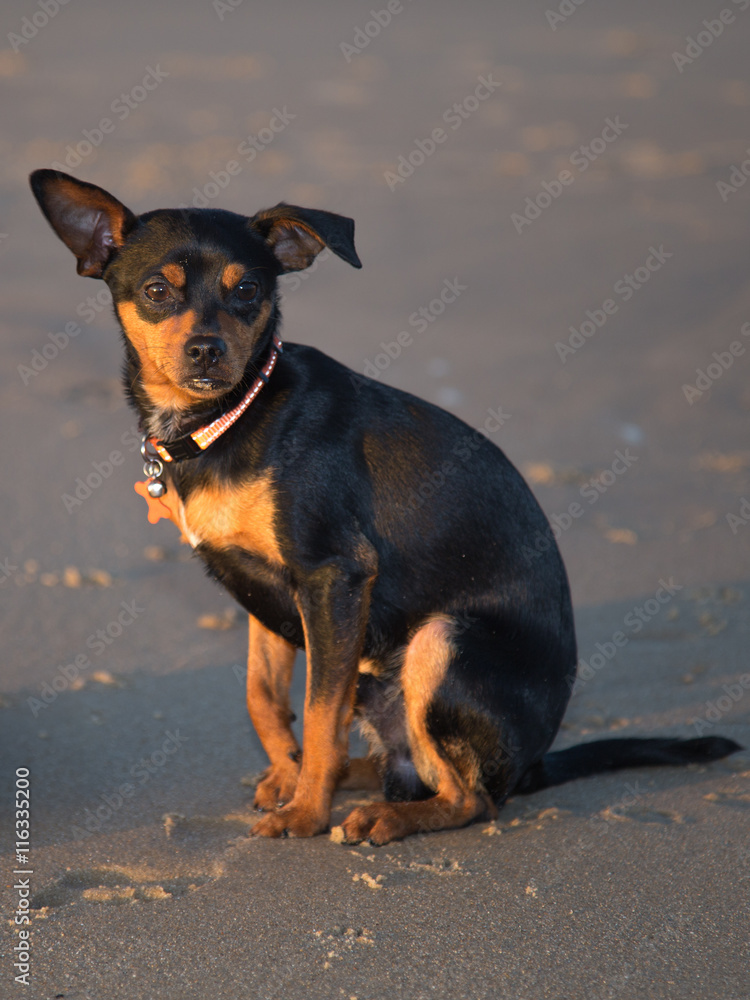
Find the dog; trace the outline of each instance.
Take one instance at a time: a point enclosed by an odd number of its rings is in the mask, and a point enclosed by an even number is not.
[[[281,204],[248,217],[218,209],[157,210],[138,216],[103,189],[49,168],[31,174],[32,191],[51,227],[77,258],[78,274],[107,282],[125,339],[125,393],[141,418],[146,480],[135,487],[149,502],[149,519],[170,518],[216,578],[249,613],[247,710],[271,763],[256,789],[254,835],[308,837],[327,830],[336,786],[382,788],[385,801],[358,807],[344,820],[341,840],[379,845],[420,832],[459,827],[491,815],[511,796],[617,768],[715,760],[742,748],[729,739],[605,739],[550,753],[575,681],[577,655],[571,599],[565,568],[545,516],[522,477],[499,448],[454,416],[405,392],[358,375],[312,347],[281,342],[278,277],[308,267],[325,247],[357,269],[353,220],[328,212]],[[307,668],[302,748],[292,733],[289,691],[296,649],[305,649]],[[356,716],[370,746],[368,759],[348,761],[349,728]],[[529,540],[543,535],[551,544],[529,561]]]

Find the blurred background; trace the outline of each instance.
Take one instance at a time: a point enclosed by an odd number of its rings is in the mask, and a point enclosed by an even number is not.
[[[136,808],[110,818],[111,832],[155,821],[165,807],[211,812],[237,800],[240,774],[264,761],[242,706],[243,626],[228,601],[180,547],[172,524],[149,525],[131,484],[141,473],[132,414],[119,383],[120,342],[103,283],[76,277],[73,257],[48,228],[27,187],[30,170],[51,165],[106,188],[136,212],[183,205],[214,206],[249,214],[282,200],[354,217],[362,272],[331,256],[284,282],[284,337],[315,345],[353,368],[440,404],[489,435],[523,471],[558,532],[574,595],[583,660],[640,608],[644,631],[573,700],[568,737],[613,730],[693,732],[688,728],[746,665],[750,468],[747,426],[750,403],[750,231],[750,81],[746,72],[750,17],[745,0],[710,9],[698,0],[617,5],[565,0],[358,3],[227,0],[102,5],[88,0],[29,0],[2,13],[0,183],[2,498],[0,603],[3,609],[2,721],[12,761],[37,763],[38,836],[44,844],[65,844],[96,796],[127,776],[138,754],[178,722],[193,741],[144,792]],[[88,641],[133,600],[143,611],[98,655]],[[740,699],[722,715],[722,732],[738,737],[748,710]],[[82,652],[91,658],[81,676],[65,685],[60,670]],[[672,582],[674,599],[653,610],[661,581]],[[34,711],[31,701],[58,678],[53,700]]]
[[[116,386],[120,347],[108,306],[81,306],[105,286],[80,279],[30,198],[25,179],[31,168],[56,164],[111,191],[137,212],[182,204],[212,204],[248,214],[282,200],[354,216],[364,270],[356,274],[335,257],[286,285],[285,336],[315,344],[360,372],[377,370],[383,380],[421,394],[481,428],[493,408],[510,416],[492,438],[526,469],[548,513],[564,513],[589,477],[610,468],[625,445],[638,459],[561,538],[577,600],[587,602],[651,588],[643,552],[686,582],[741,574],[740,541],[724,520],[750,486],[744,417],[750,404],[746,355],[690,401],[682,389],[737,340],[748,313],[746,204],[750,187],[722,193],[716,187],[750,156],[750,88],[743,65],[747,30],[741,8],[700,56],[677,66],[707,14],[702,4],[631,4],[623,21],[593,4],[571,5],[567,16],[544,4],[392,4],[393,10],[339,3],[100,5],[67,3],[38,30],[23,7],[3,17],[12,44],[3,51],[2,209],[4,404],[8,422],[39,422],[31,452],[53,502],[30,524],[27,459],[18,474],[4,477],[5,528],[13,558],[37,558],[62,535],[77,534],[76,551],[117,560],[116,546],[132,546],[132,524],[112,525],[112,504],[123,494],[122,471],[72,516],[57,499],[133,423]],[[69,320],[79,323],[81,334],[44,369],[25,378],[18,372]],[[619,284],[662,246],[663,262],[646,283]],[[467,287],[439,316],[428,309],[448,279]],[[413,341],[394,359],[383,354],[403,330]],[[618,307],[600,327],[592,320],[607,299]],[[19,463],[16,437],[7,458],[6,469]]]

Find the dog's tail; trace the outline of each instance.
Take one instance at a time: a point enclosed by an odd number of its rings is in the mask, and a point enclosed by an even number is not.
[[[651,738],[620,738],[599,740],[548,753],[525,773],[515,790],[518,794],[525,794],[561,784],[575,779],[609,771],[648,766],[673,766],[691,763],[706,763],[745,749],[731,739],[716,736],[691,739]]]

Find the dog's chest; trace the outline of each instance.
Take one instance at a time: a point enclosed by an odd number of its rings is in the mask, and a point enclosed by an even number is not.
[[[275,497],[270,475],[264,475],[238,485],[225,485],[217,483],[202,487],[190,493],[184,503],[174,489],[168,490],[164,500],[169,500],[170,516],[191,546],[195,548],[202,544],[216,550],[239,548],[277,566],[282,566],[284,561],[275,531],[276,515]]]

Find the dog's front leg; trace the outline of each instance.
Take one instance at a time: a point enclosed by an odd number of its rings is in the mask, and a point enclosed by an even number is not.
[[[333,559],[309,573],[298,593],[298,602],[305,632],[307,661],[307,687],[305,704],[302,763],[294,797],[288,805],[258,821],[252,829],[253,834],[272,837],[285,836],[312,836],[325,830],[329,823],[332,796],[338,779],[345,766],[348,753],[348,738],[353,709],[358,667],[368,615],[370,591],[376,575],[372,565]]]
[[[267,630],[252,614],[249,619],[249,639],[247,681],[247,705],[249,714],[257,734],[270,760],[270,766],[258,783],[254,803],[256,808],[270,811],[290,801],[293,797],[298,779],[300,750],[290,725],[293,718],[289,703],[289,692],[295,655],[295,648],[281,637]]]

